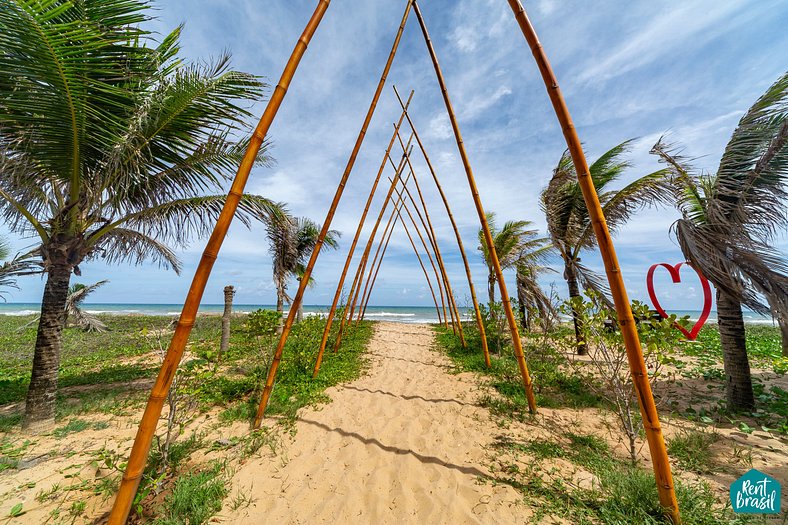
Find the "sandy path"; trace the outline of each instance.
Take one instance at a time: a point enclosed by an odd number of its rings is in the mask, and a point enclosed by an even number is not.
[[[320,408],[301,411],[295,437],[276,458],[256,458],[243,465],[234,478],[235,490],[252,495],[253,504],[233,514],[226,504],[219,520],[228,523],[440,524],[489,523],[523,523],[530,514],[520,495],[511,487],[479,481],[478,477],[489,475],[484,465],[490,461],[483,450],[497,432],[486,411],[472,404],[477,393],[470,375],[452,375],[447,372],[448,359],[431,349],[433,335],[429,326],[378,323],[370,347],[371,368],[363,378],[327,391],[333,402]]]

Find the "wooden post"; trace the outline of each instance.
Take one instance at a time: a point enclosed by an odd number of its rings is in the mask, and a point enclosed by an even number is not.
[[[516,358],[523,382],[530,412],[536,413],[536,404],[530,376],[523,353],[522,344],[514,315],[511,306],[503,275],[478,191],[456,117],[450,100],[444,78],[438,62],[437,57],[417,2],[414,0],[413,7],[417,18],[435,70],[449,118],[468,181],[485,239],[490,249],[490,258],[493,265],[502,298],[503,306],[509,325]]]
[[[296,45],[286,65],[282,75],[251,138],[219,217],[200,260],[182,310],[180,318],[161,368],[154,384],[137,432],[120,486],[108,520],[109,525],[122,525],[126,521],[144,469],[151,443],[165,400],[183,354],[211,270],[237,208],[254,161],[283,100],[300,61],[308,45],[329,5],[330,0],[320,0]]]
[[[457,240],[460,253],[464,264],[478,328],[481,340],[482,348],[486,366],[490,368],[491,364],[484,324],[480,309],[478,304],[469,263],[464,249],[462,239],[458,228],[446,196],[439,181],[425,148],[407,111],[407,105],[403,103],[401,98],[395,86],[394,88],[395,94],[402,107],[410,127],[429,169],[445,207]]]
[[[224,287],[224,308],[222,320],[222,331],[220,349],[217,361],[221,360],[222,356],[225,355],[229,347],[230,331],[230,326],[232,314],[232,304],[235,291],[234,287],[230,285]]]
[[[614,247],[589,170],[579,137],[572,122],[570,114],[544,50],[522,5],[518,0],[509,0],[509,4],[531,50],[545,84],[550,99],[560,124],[577,173],[578,179],[595,233],[616,308],[619,323],[627,351],[629,365],[638,397],[640,409],[649,447],[661,505],[672,522],[677,525],[682,522],[674,489],[671,469],[649,380],[636,327]]]
[[[455,335],[458,330],[462,348],[467,346],[464,336],[461,322],[462,321],[445,267],[436,236],[429,214],[418,180],[416,173],[411,163],[410,157],[407,157],[407,163],[413,175],[413,181],[416,188],[426,221],[427,234],[430,239],[440,267],[449,299],[450,306],[453,310],[453,316],[456,320],[456,326]],[[402,140],[398,132],[397,137],[402,147]],[[414,207],[418,210],[418,205],[414,202]],[[408,192],[409,197],[411,192]],[[405,188],[407,192],[407,186]]]
[[[259,428],[271,393],[283,350],[293,324],[298,307],[302,302],[305,289],[308,284],[319,254],[344,190],[365,136],[394,58],[412,5],[414,0],[408,0],[405,10],[392,47],[372,101],[344,172],[339,183],[311,256],[308,262],[295,296],[292,301],[284,329],[274,354],[255,418],[253,426]]]
[[[391,139],[371,189],[363,211],[353,240],[349,249],[348,253],[337,287],[327,318],[313,372],[313,378],[317,377],[322,363],[323,356],[335,314],[336,309],[340,298],[346,276],[359,239],[362,232],[367,215],[379,183],[382,174],[386,164],[386,159],[394,143],[396,136],[396,132],[401,125],[404,117],[404,109],[395,127],[395,131],[392,135]],[[410,95],[404,107],[408,106],[415,92],[411,91]]]

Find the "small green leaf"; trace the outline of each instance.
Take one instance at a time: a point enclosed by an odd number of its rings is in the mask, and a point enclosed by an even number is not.
[[[16,517],[20,516],[24,514],[23,507],[23,503],[20,502],[15,505],[11,508],[9,513],[9,517]]]

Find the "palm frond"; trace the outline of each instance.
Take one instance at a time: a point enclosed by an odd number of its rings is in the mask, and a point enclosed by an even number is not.
[[[177,256],[167,245],[144,233],[131,229],[117,227],[110,230],[97,239],[92,250],[87,259],[101,259],[110,264],[126,262],[139,265],[148,260],[162,268],[172,269],[179,275],[182,268],[181,263]]]
[[[709,207],[709,212],[714,222],[740,225],[756,236],[769,240],[788,223],[788,195],[786,177],[788,173],[788,81],[788,73],[784,73],[755,103],[741,119],[723,154],[717,174],[714,198]]]
[[[89,242],[95,243],[107,232],[119,226],[136,230],[161,240],[165,239],[178,244],[184,244],[194,237],[206,236],[211,232],[226,200],[226,195],[213,195],[180,199],[168,202],[136,213],[98,229],[89,235]],[[248,228],[255,221],[268,223],[284,215],[284,205],[256,195],[242,195],[236,214],[237,219]]]

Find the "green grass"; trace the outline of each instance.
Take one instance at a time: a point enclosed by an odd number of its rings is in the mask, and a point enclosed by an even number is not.
[[[508,484],[520,491],[527,503],[536,509],[533,523],[549,516],[558,516],[576,524],[622,525],[636,523],[646,525],[667,524],[660,504],[653,472],[632,465],[629,461],[616,458],[605,441],[598,436],[564,432],[561,442],[544,439],[535,439],[522,443],[501,437],[495,444],[494,482]],[[482,397],[482,404],[502,419],[525,419],[527,407],[517,366],[510,349],[500,358],[494,358],[490,370],[485,367],[477,334],[472,328],[466,331],[467,348],[462,348],[457,337],[444,329],[436,328],[438,344],[450,357],[459,371],[468,371],[480,373],[499,395]],[[527,356],[539,407],[595,408],[609,408],[602,399],[591,393],[584,381],[561,368],[561,358],[545,349],[531,348]],[[764,522],[760,517],[734,515],[729,507],[722,507],[710,487],[704,483],[686,483],[676,479],[676,493],[684,523],[698,525],[726,525]],[[711,461],[708,447],[713,441],[707,436],[692,436],[672,440],[673,452],[689,461],[697,460],[691,467],[697,470]],[[593,475],[591,486],[579,486],[555,471],[555,458],[562,458]],[[707,457],[697,456],[691,459],[692,447],[704,446]]]
[[[467,346],[463,349],[459,340],[451,331],[441,327],[435,327],[438,345],[452,360],[458,372],[479,372],[497,392],[502,395],[504,399],[485,398],[483,404],[495,414],[523,418],[527,412],[527,403],[522,380],[517,363],[510,348],[505,348],[500,357],[491,354],[491,367],[487,368],[484,362],[480,339],[476,330],[470,326],[464,330]],[[585,379],[580,378],[561,368],[562,357],[543,349],[529,348],[526,357],[527,363],[533,382],[537,405],[541,407],[558,408],[565,407],[576,408],[599,407],[605,406],[604,400],[589,389]]]
[[[701,474],[712,473],[719,470],[715,465],[713,459],[713,455],[710,449],[711,445],[719,440],[719,436],[716,432],[702,431],[693,430],[695,431],[685,431],[667,441],[667,447],[670,457],[673,458],[680,468]]]
[[[160,517],[153,522],[157,525],[197,525],[205,523],[215,514],[221,510],[223,500],[229,493],[223,471],[223,463],[216,462],[208,469],[197,472],[188,473],[178,478],[172,491],[166,498],[164,504],[160,510]]]

